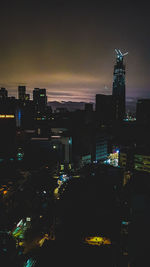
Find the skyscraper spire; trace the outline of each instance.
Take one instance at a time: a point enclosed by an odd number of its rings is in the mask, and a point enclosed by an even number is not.
[[[123,61],[124,56],[128,55],[128,52],[127,52],[123,54],[122,53],[119,49],[115,49],[115,51],[117,55],[117,61]]]

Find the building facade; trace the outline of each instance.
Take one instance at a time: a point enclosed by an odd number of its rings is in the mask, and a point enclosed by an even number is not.
[[[0,98],[2,99],[6,99],[8,96],[8,92],[5,88],[1,88],[0,91]]]
[[[146,124],[150,123],[150,99],[140,99],[137,101],[136,110],[136,119],[138,123],[143,123],[141,124],[146,123]]]
[[[97,121],[103,124],[106,124],[111,122],[112,120],[112,95],[96,94],[96,115]]]
[[[35,88],[33,91],[33,101],[37,111],[45,111],[45,110],[47,103],[46,89]]]
[[[18,86],[18,99],[24,101],[25,100],[26,92],[26,86]]]

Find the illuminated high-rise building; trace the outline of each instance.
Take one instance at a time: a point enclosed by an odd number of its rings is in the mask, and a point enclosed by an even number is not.
[[[18,86],[18,99],[24,101],[25,100],[26,92],[26,86]]]
[[[125,117],[125,66],[123,60],[125,55],[129,54],[128,53],[122,54],[121,50],[115,49],[116,53],[116,62],[114,67],[114,71],[113,90],[113,94],[112,92],[113,98],[113,110],[114,120],[117,121],[122,121]]]

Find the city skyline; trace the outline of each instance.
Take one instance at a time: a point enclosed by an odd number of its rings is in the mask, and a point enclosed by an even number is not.
[[[149,87],[150,83],[149,76],[149,49],[150,39],[148,34],[149,24],[149,17],[147,5],[138,3],[136,5],[126,2],[126,6],[122,6],[121,2],[110,4],[102,2],[100,7],[96,2],[88,3],[84,1],[81,3],[70,3],[70,1],[53,1],[50,3],[36,1],[35,5],[33,0],[29,6],[28,1],[21,3],[15,0],[12,4],[2,3],[2,11],[0,32],[1,32],[0,54],[1,58],[0,75],[0,86],[8,88],[9,95],[17,96],[17,89],[18,85],[26,85],[29,94],[34,88],[38,87],[47,89],[48,101],[84,101],[86,102],[95,101],[95,95],[99,93],[112,94],[113,72],[113,68],[115,61],[115,48],[119,48],[124,53],[128,50],[129,54],[125,61],[126,65],[126,92],[128,98],[137,97],[149,97]]]
[[[150,43],[149,27],[150,23],[149,5],[145,0],[141,3],[130,1],[111,1],[82,0],[78,1],[62,0],[37,0],[13,1],[1,0],[0,30],[0,187],[0,258],[1,266],[30,267],[43,267],[50,266],[54,261],[56,266],[70,267],[72,258],[76,266],[84,266],[86,261],[93,266],[99,264],[104,267],[116,266],[129,267],[146,266],[149,259],[150,219],[150,92],[150,55],[149,51]]]

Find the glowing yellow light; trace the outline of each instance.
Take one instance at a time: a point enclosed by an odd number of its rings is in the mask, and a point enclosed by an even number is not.
[[[3,194],[6,195],[8,191],[6,189],[4,192],[3,190]]]
[[[59,177],[60,176],[54,175],[53,178],[58,179]]]
[[[69,165],[69,169],[73,168],[72,167],[70,163]]]
[[[24,244],[24,242],[19,242],[18,244],[19,246],[23,246]]]
[[[39,246],[42,247],[42,246],[45,241],[45,240],[49,240],[48,235],[49,234],[45,234],[45,236],[40,240],[39,241]]]
[[[14,118],[15,116],[14,115],[6,114],[0,114],[0,118]]]
[[[76,176],[72,176],[75,178],[80,178],[80,175],[74,175]]]
[[[59,187],[55,188],[54,193],[56,195],[57,195],[59,190],[58,188]]]
[[[39,242],[40,248],[42,246],[45,240],[45,238],[42,238]]]
[[[111,243],[111,242],[108,238],[97,236],[99,237],[89,237],[85,238],[85,243],[89,244],[90,245],[99,245],[97,246],[106,245],[110,245]]]
[[[6,115],[6,118],[14,118],[14,115]]]
[[[64,165],[62,164],[61,163],[60,168],[61,171],[64,170]]]

